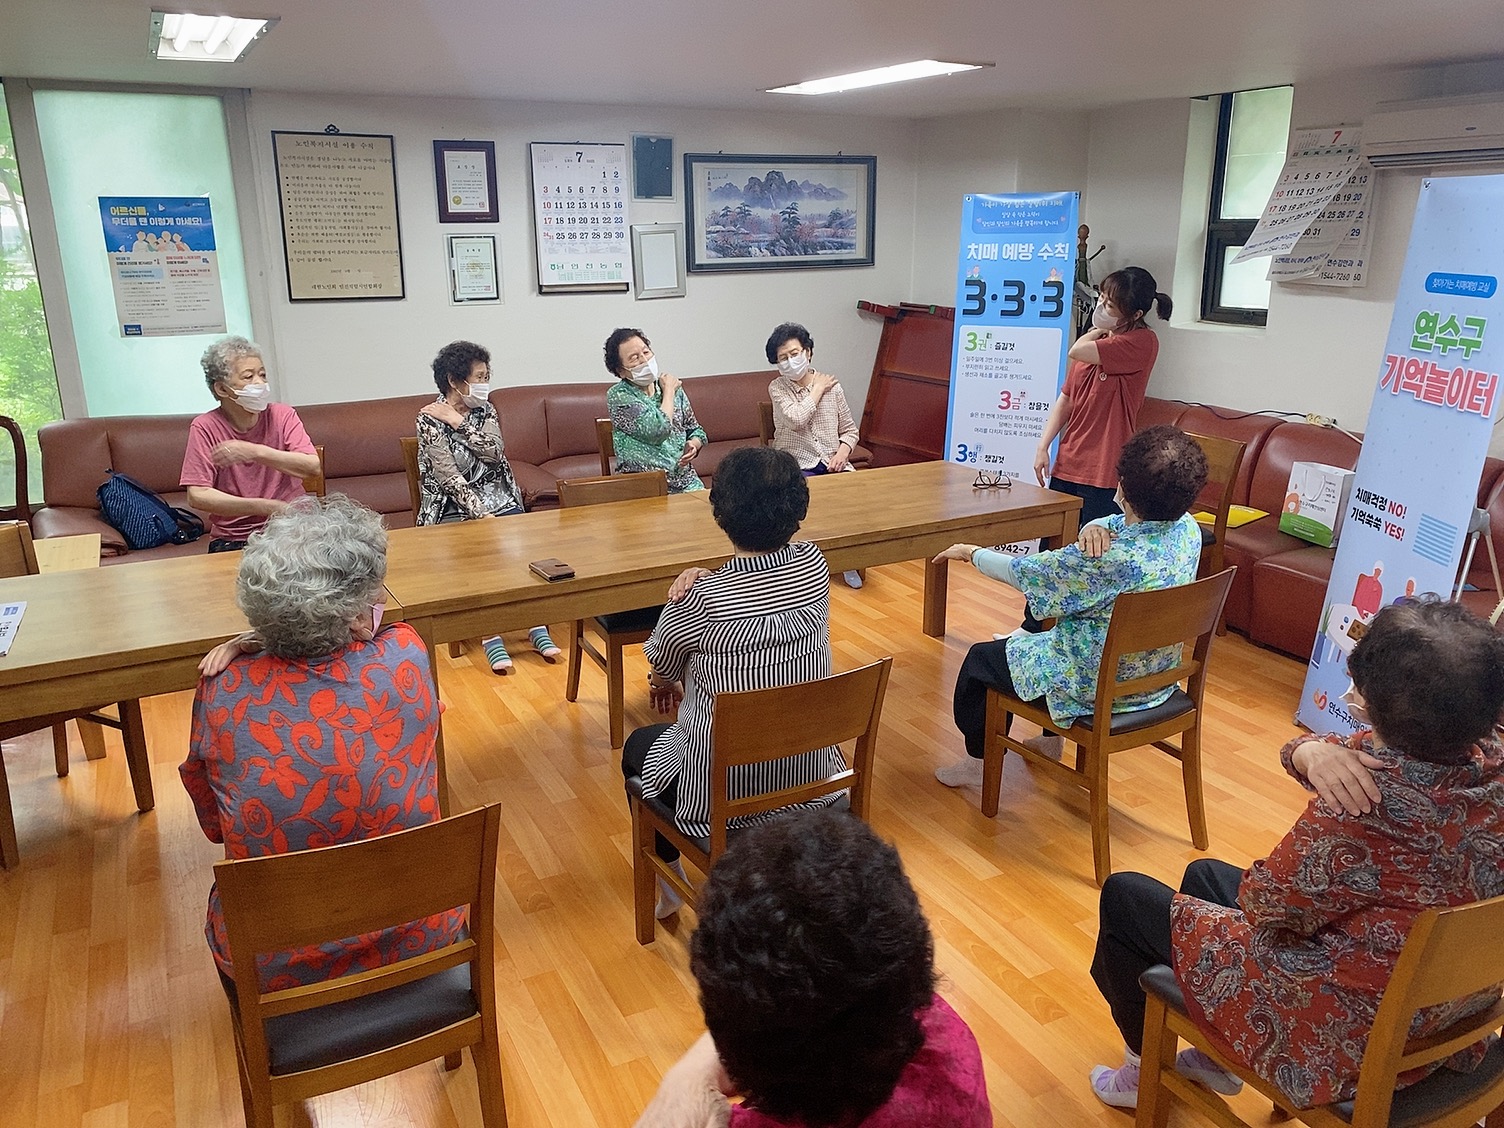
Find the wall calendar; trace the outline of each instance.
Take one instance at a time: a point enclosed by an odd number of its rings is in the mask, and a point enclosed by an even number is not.
[[[532,142],[530,149],[539,292],[626,291],[632,278],[628,204],[631,194],[626,144],[556,143]]]

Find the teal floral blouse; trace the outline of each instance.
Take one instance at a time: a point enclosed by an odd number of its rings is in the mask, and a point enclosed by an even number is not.
[[[661,409],[661,394],[653,395],[624,379],[619,379],[607,391],[618,473],[630,473],[661,469],[667,474],[669,493],[690,492],[706,488],[693,467],[678,465],[685,445],[692,437],[703,446],[709,440],[696,419],[682,385],[675,391],[673,417],[666,416]],[[659,391],[656,382],[652,390]]]
[[[1198,524],[1188,514],[1173,522],[1144,521],[1128,526],[1120,514],[1101,521],[1113,534],[1112,544],[1100,558],[1088,558],[1075,545],[1016,559],[986,549],[976,553],[974,563],[985,573],[1018,586],[1037,618],[1058,618],[1052,630],[1009,638],[1007,652],[1009,672],[1021,700],[1045,698],[1052,719],[1061,724],[1094,711],[1098,673],[1112,609],[1118,594],[1181,585],[1195,580],[1202,542]],[[1119,678],[1128,679],[1167,669],[1179,661],[1179,647],[1168,647],[1125,657],[1119,666]],[[1149,693],[1128,695],[1114,701],[1113,712],[1127,712],[1160,704],[1170,696],[1173,687]]]

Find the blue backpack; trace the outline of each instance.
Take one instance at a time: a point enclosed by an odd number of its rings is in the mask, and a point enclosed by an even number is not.
[[[204,534],[205,527],[201,519],[189,510],[170,506],[158,495],[134,479],[124,474],[109,470],[109,478],[96,492],[103,518],[121,533],[132,550],[154,548],[168,543],[181,544],[192,542]]]

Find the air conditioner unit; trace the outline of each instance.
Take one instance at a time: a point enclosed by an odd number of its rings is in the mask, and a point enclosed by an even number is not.
[[[1364,119],[1361,151],[1376,168],[1390,168],[1504,164],[1504,93],[1479,97],[1388,104]]]

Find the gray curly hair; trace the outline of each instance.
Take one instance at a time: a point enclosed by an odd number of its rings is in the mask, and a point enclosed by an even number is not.
[[[351,625],[379,600],[386,571],[387,534],[379,515],[339,493],[323,498],[303,497],[269,519],[263,529],[250,537],[242,555],[237,582],[237,602],[253,629],[261,635],[267,652],[283,658],[315,658],[330,654],[352,642]]]
[[[262,360],[264,354],[258,345],[245,337],[232,335],[214,342],[202,355],[201,362],[207,385],[211,391],[217,383],[228,379],[233,363],[249,355]]]

